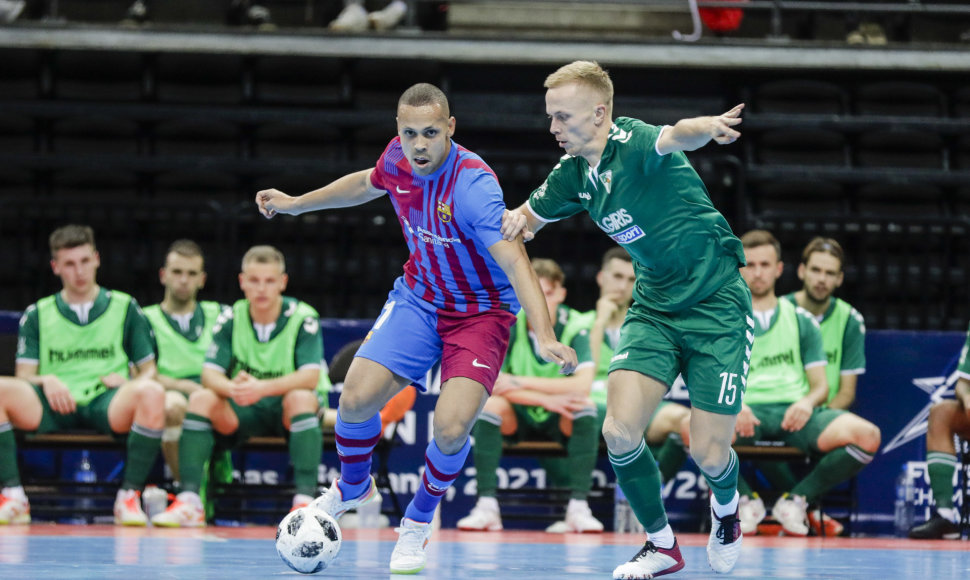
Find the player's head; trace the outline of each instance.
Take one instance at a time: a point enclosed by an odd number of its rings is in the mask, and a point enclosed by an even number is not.
[[[615,303],[621,306],[629,306],[632,301],[632,296],[635,285],[635,273],[631,258],[628,252],[621,247],[613,247],[604,254],[601,269],[597,274],[596,279],[600,289],[600,297],[607,297]]]
[[[451,116],[447,98],[441,90],[433,85],[425,83],[419,83],[406,90],[399,99],[397,110],[397,127],[403,151],[415,174],[425,176],[433,174],[442,164],[450,153],[451,141],[455,128],[455,119]]]
[[[816,237],[810,241],[803,251],[797,273],[799,279],[803,281],[803,289],[810,300],[819,303],[826,302],[843,283],[844,275],[843,267],[844,263],[844,252],[840,244],[832,238]]]
[[[198,244],[192,240],[180,239],[172,243],[167,252],[164,265],[159,269],[159,278],[161,283],[165,288],[165,296],[167,300],[172,300],[183,304],[195,300],[198,291],[205,286],[206,276],[203,253]]]
[[[594,61],[575,61],[560,68],[546,78],[544,85],[546,89],[546,112],[550,119],[550,131],[567,154],[575,156],[600,155],[597,139],[609,132],[612,123],[613,85],[607,72]]]
[[[754,298],[760,298],[774,294],[775,283],[782,274],[784,265],[781,259],[781,247],[779,242],[770,232],[763,230],[752,230],[745,234],[741,238],[747,265],[740,270]]]
[[[91,227],[82,225],[67,225],[55,230],[49,237],[49,244],[51,255],[51,266],[53,271],[62,281],[63,286],[68,293],[78,295],[87,293],[97,286],[96,276],[100,263],[100,257],[96,247],[94,233]]]
[[[279,307],[282,301],[282,294],[286,287],[288,279],[285,268],[285,260],[283,254],[273,246],[261,245],[253,247],[247,251],[242,260],[242,271],[239,276],[240,285],[245,297],[249,301],[251,312],[267,312]]]
[[[551,319],[555,320],[555,314],[559,306],[564,302],[566,295],[566,290],[564,286],[565,276],[561,268],[553,259],[533,258],[531,263],[535,271],[545,298]]]

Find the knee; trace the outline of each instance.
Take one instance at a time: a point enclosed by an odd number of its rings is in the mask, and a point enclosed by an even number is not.
[[[167,391],[165,395],[165,423],[166,427],[176,427],[181,425],[183,421],[188,408],[188,400],[178,392]]]
[[[211,413],[212,408],[219,402],[220,398],[216,393],[209,389],[200,389],[190,394],[186,411],[196,414],[208,417]]]
[[[436,423],[434,430],[434,440],[441,451],[446,455],[452,455],[461,450],[468,438],[469,428],[457,421],[447,421],[449,422]]]
[[[878,449],[881,443],[881,430],[874,424],[864,420],[863,423],[857,430],[856,445],[869,453],[874,454]]]
[[[636,433],[627,425],[617,420],[611,415],[607,415],[603,423],[602,433],[611,454],[618,455],[628,453],[636,449],[643,437],[642,433]]]
[[[283,406],[286,416],[291,417],[301,414],[316,412],[318,405],[315,393],[309,390],[303,389],[290,391],[283,396]]]
[[[379,411],[379,408],[370,412],[375,407],[371,397],[367,395],[363,389],[355,388],[351,388],[348,383],[345,383],[344,388],[340,395],[338,406],[341,418],[347,422],[354,423],[365,421],[369,419],[375,413]]]
[[[961,411],[958,403],[954,400],[945,400],[935,404],[930,408],[928,420],[928,429],[931,434],[951,435],[952,431],[952,426],[955,415]]]
[[[691,457],[700,470],[707,474],[716,475],[723,471],[728,464],[731,448],[729,444],[715,444],[711,442],[707,444],[700,444],[697,440],[690,446],[690,453]]]
[[[151,407],[154,409],[163,409],[165,404],[165,390],[163,386],[155,380],[149,379],[138,379],[135,384],[135,391],[142,405]]]

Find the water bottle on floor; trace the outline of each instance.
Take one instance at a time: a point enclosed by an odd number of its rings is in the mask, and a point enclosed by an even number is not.
[[[908,470],[908,463],[904,463],[896,480],[894,507],[894,526],[896,537],[908,537],[909,530],[913,527],[915,510],[914,499],[915,493],[914,484]]]
[[[89,523],[93,517],[94,503],[92,496],[95,490],[89,485],[80,485],[75,488],[75,493],[77,498],[74,503],[75,507],[75,513],[72,523],[83,524]],[[91,464],[89,453],[87,450],[83,450],[80,460],[73,474],[73,480],[78,483],[85,484],[91,484],[97,482],[97,476]]]

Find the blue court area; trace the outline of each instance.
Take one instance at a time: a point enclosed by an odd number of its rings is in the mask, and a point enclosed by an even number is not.
[[[287,569],[275,554],[273,540],[274,528],[215,528],[204,530],[139,530],[57,525],[0,529],[0,578],[8,580],[58,579],[115,580],[181,579],[228,580],[286,577],[307,577]],[[901,580],[966,578],[970,572],[970,544],[964,541],[914,542],[909,540],[769,538],[747,538],[741,561],[730,579],[808,578]],[[482,578],[506,580],[536,580],[540,578],[611,578],[612,567],[636,553],[638,536],[613,534],[556,536],[537,532],[511,532],[479,534],[440,530],[429,547],[429,564],[419,578],[443,580]],[[341,553],[332,567],[312,577],[351,579],[388,577],[387,565],[396,535],[390,530],[348,530]],[[671,578],[713,578],[706,564],[705,536],[687,534],[679,537],[688,566]]]

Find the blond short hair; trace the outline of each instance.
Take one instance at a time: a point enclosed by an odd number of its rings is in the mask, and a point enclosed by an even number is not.
[[[773,247],[779,260],[781,260],[782,254],[781,244],[773,234],[766,230],[751,230],[743,235],[740,239],[744,248],[747,249],[769,245]]]
[[[246,265],[251,263],[268,264],[279,264],[282,272],[286,272],[285,258],[281,251],[270,245],[260,245],[250,248],[244,255],[242,261],[242,268],[245,269]]]
[[[596,61],[575,61],[561,67],[547,77],[544,83],[544,88],[549,89],[576,82],[588,87],[595,91],[609,108],[612,112],[614,91],[612,80],[607,72]]]
[[[538,278],[543,278],[563,286],[565,279],[565,275],[558,263],[551,259],[539,258],[534,258],[531,262]]]
[[[49,246],[52,258],[56,258],[57,251],[64,249],[71,249],[85,245],[90,245],[94,251],[97,251],[93,229],[89,226],[72,224],[61,227],[52,232],[49,237]]]

